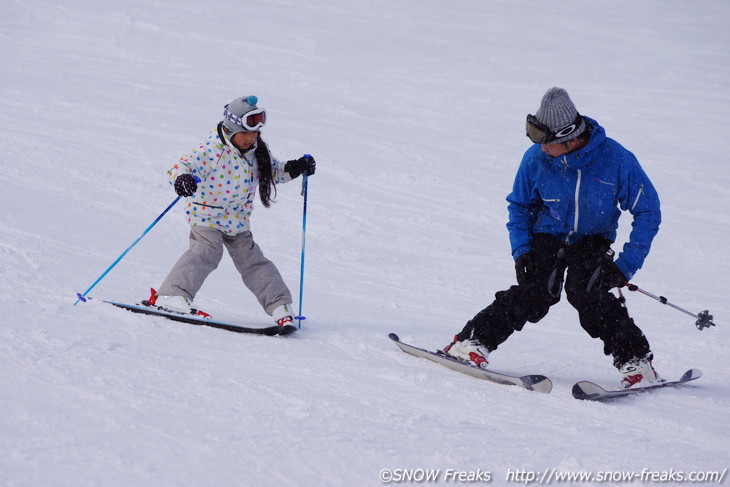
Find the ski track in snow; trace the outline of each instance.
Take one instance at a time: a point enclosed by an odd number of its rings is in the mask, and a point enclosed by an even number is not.
[[[677,0],[591,4],[570,0],[545,9],[528,2],[332,2],[243,4],[225,0],[212,7],[194,1],[29,2],[7,0],[0,21],[0,50],[4,65],[0,116],[2,211],[0,219],[0,371],[0,486],[378,485],[380,469],[413,468],[493,471],[493,485],[505,485],[509,469],[577,471],[721,471],[729,466],[730,367],[727,358],[730,270],[728,259],[730,180],[725,117],[730,109],[728,4],[707,2],[700,8]],[[555,385],[549,396],[488,384],[402,353],[387,337],[389,331],[420,347],[438,349],[514,278],[506,227],[506,197],[527,142],[522,132],[526,113],[534,113],[546,88],[565,86],[582,113],[598,119],[611,135],[635,153],[660,192],[664,222],[636,284],[694,312],[709,308],[719,326],[698,333],[690,317],[626,290],[628,309],[650,339],[660,374],[672,379],[694,366],[705,374],[691,385],[605,403],[574,401],[569,390],[578,379],[616,386],[619,377],[599,344],[580,329],[575,312],[563,299],[544,320],[516,334],[489,359],[496,370],[547,375]],[[75,300],[176,197],[164,177],[169,164],[208,134],[228,101],[243,94],[257,94],[270,115],[264,135],[276,156],[285,160],[310,152],[318,161],[318,172],[310,181],[303,330],[288,338],[247,336],[132,314],[95,301],[73,306]],[[145,298],[186,248],[187,228],[179,202],[89,295],[130,302]],[[298,296],[302,204],[299,180],[280,186],[272,209],[257,208],[252,220],[255,237]],[[264,327],[269,319],[244,287],[226,255],[195,301],[217,319]],[[623,218],[616,250],[628,237],[630,222]]]

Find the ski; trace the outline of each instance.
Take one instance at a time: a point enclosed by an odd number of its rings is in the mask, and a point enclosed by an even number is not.
[[[585,381],[578,382],[573,387],[572,394],[575,399],[586,400],[599,401],[623,397],[630,395],[642,393],[668,387],[675,387],[699,378],[703,375],[699,369],[690,369],[684,373],[680,379],[675,381],[667,381],[647,386],[616,390],[607,390],[593,382]]]
[[[240,333],[264,335],[269,336],[288,335],[297,331],[297,327],[293,325],[280,326],[276,325],[261,328],[253,327],[247,327],[235,324],[197,317],[193,315],[189,315],[170,313],[154,307],[142,304],[134,305],[104,300],[101,301],[132,312],[143,314],[163,317],[174,321],[197,325],[206,326],[225,330]]]
[[[514,376],[483,369],[446,355],[443,351],[434,352],[420,348],[401,342],[399,337],[395,333],[391,333],[387,336],[403,351],[414,356],[427,359],[445,366],[451,369],[471,376],[498,384],[518,386],[531,391],[545,393],[549,393],[552,388],[552,383],[548,378],[542,375],[536,375]]]

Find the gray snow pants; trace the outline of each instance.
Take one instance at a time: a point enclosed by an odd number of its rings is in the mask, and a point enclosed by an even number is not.
[[[225,246],[246,286],[256,297],[263,308],[270,315],[279,305],[292,303],[292,296],[275,265],[265,257],[259,247],[254,241],[250,231],[234,236],[229,236],[216,229],[195,226],[191,228],[189,239],[189,249],[179,258],[158,290],[158,295],[178,295],[193,299],[210,273],[216,269],[223,256],[223,247]]]

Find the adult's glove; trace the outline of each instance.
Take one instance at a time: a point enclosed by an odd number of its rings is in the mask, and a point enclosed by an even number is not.
[[[305,155],[297,159],[288,161],[283,169],[291,175],[293,180],[303,174],[307,176],[310,176],[314,174],[316,169],[316,163],[314,159],[311,155]]]
[[[182,174],[175,179],[174,184],[174,188],[176,192],[179,196],[186,197],[192,196],[196,192],[197,188],[197,183],[195,179],[192,175],[188,174]]]
[[[602,269],[602,284],[605,289],[609,290],[615,288],[622,288],[629,282],[618,267],[613,261],[604,265]]]
[[[524,253],[519,256],[515,261],[516,278],[517,278],[518,285],[522,285],[527,282],[529,273],[531,272],[532,266],[532,259],[530,253]]]

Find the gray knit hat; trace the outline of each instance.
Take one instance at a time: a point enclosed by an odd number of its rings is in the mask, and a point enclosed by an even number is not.
[[[579,114],[575,106],[571,100],[566,90],[561,88],[553,87],[544,94],[539,108],[534,116],[529,115],[527,126],[528,137],[537,143],[560,143],[576,138],[586,130],[586,122]],[[537,140],[541,131],[547,133],[543,140]]]
[[[222,123],[229,138],[239,132],[254,131],[259,129],[265,122],[265,111],[257,107],[258,100],[256,96],[248,96],[235,99],[225,106],[223,114],[224,118]],[[249,125],[254,122],[253,126]]]

